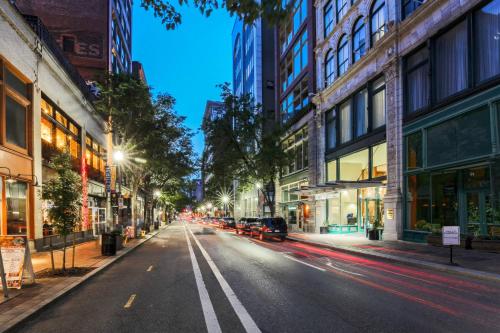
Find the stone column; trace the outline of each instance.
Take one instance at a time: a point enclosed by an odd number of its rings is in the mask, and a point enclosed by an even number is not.
[[[41,90],[36,83],[33,87],[33,102],[32,114],[33,152],[33,173],[38,181],[40,186],[42,186],[43,179],[42,172],[42,157],[41,134]],[[34,223],[34,238],[38,239],[43,237],[43,225],[42,202],[40,197],[41,187],[31,187],[34,192]]]
[[[399,73],[399,63],[396,57],[386,65],[384,70],[386,86],[386,125],[387,147],[387,165],[388,169],[387,184],[387,192],[384,201],[384,232],[383,236],[384,240],[396,240],[402,238],[403,225],[402,198],[402,169],[403,165],[402,161],[403,157],[402,150],[402,113],[401,90],[401,81]]]

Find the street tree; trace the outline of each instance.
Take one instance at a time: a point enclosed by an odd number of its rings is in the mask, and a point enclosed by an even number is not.
[[[190,2],[187,0],[178,0],[177,6],[186,6],[190,4],[199,9],[202,14],[207,17],[215,10],[225,8],[232,16],[236,16],[241,19],[247,24],[253,24],[258,18],[262,18],[272,24],[284,19],[292,9],[293,1],[279,0],[268,0],[264,1],[246,0],[235,1],[233,0],[194,0]],[[175,5],[170,1],[166,0],[142,0],[141,5],[144,9],[153,11],[154,16],[160,19],[167,29],[175,29],[182,21],[182,17]]]
[[[55,171],[56,176],[43,184],[41,195],[43,200],[49,200],[53,205],[48,209],[48,213],[58,234],[63,237],[63,253],[62,270],[66,271],[66,248],[67,238],[75,229],[75,228],[81,220],[81,199],[82,187],[81,176],[76,172],[72,170],[71,158],[69,154],[65,153],[61,153],[54,156],[49,163],[49,167]]]
[[[225,172],[224,176],[228,180],[237,180],[240,186],[244,187],[258,183],[263,185],[259,189],[263,196],[265,206],[269,207],[271,214],[275,216],[275,180],[279,173],[288,163],[290,156],[283,148],[281,141],[284,133],[282,128],[274,119],[274,114],[268,114],[260,105],[255,103],[250,94],[239,96],[233,95],[228,83],[221,85],[221,96],[225,106],[224,112],[218,117],[204,123],[203,129],[206,135],[206,144],[212,157],[210,162],[205,165],[205,171],[214,174],[214,178],[220,175],[221,169]],[[212,188],[213,192],[221,189]]]
[[[153,98],[150,87],[141,81],[125,73],[107,75],[99,85],[100,93],[96,106],[97,110],[107,119],[107,126],[119,144],[119,148],[125,152],[126,159],[122,164],[121,169],[127,177],[131,191],[132,217],[133,224],[137,219],[137,196],[140,189],[146,190],[146,202],[153,202],[153,192],[158,188],[162,190],[172,182],[189,175],[194,169],[194,154],[191,141],[192,132],[184,125],[185,117],[180,116],[174,111],[175,99],[167,94],[159,94]]]

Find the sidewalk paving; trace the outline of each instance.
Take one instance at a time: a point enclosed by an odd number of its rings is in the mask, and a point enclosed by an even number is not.
[[[494,279],[500,281],[500,253],[496,253],[477,250],[466,250],[462,248],[454,247],[453,252],[453,261],[458,265],[454,266],[449,264],[450,251],[448,247],[442,247],[424,244],[402,241],[370,241],[362,234],[315,234],[296,232],[288,234],[289,239],[313,245],[327,247],[340,251],[396,261],[418,266],[467,275],[482,278]]]
[[[45,306],[85,281],[117,260],[147,241],[160,231],[154,231],[144,238],[130,240],[115,256],[107,257],[101,255],[101,249],[98,241],[91,241],[77,245],[75,251],[75,267],[89,267],[94,269],[83,276],[42,278],[36,280],[36,284],[23,286],[22,290],[9,289],[9,296],[8,300],[0,296],[0,332],[5,332]],[[35,276],[51,268],[50,252],[32,253],[32,260]],[[62,251],[54,251],[55,268],[61,268],[62,258]],[[71,268],[72,258],[72,250],[70,246],[66,252],[66,264],[67,268]],[[165,226],[160,228],[164,230]]]

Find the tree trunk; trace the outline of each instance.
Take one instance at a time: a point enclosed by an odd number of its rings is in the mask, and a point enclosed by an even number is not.
[[[75,266],[75,246],[76,248],[75,241],[76,234],[77,233],[73,232],[73,236],[72,249],[72,266],[73,270]]]
[[[64,235],[63,238],[63,258],[62,267],[63,273],[66,269],[65,263],[66,261],[66,245],[67,235]]]

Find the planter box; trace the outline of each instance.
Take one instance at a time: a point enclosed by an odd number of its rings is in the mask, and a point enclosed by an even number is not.
[[[320,227],[320,234],[328,234],[328,228],[327,226],[324,226]]]
[[[500,240],[473,240],[472,243],[472,248],[474,249],[488,251],[496,252],[500,252]]]

